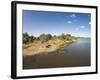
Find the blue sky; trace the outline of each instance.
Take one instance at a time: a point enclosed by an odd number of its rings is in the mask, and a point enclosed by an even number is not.
[[[41,11],[27,10],[23,10],[22,17],[23,33],[27,32],[30,35],[38,36],[43,33],[47,34],[51,33],[49,34],[55,35],[59,35],[63,33],[68,34],[70,34],[74,36],[83,37],[90,37],[91,35],[91,14],[89,13],[83,13],[67,12],[57,12],[45,11]]]

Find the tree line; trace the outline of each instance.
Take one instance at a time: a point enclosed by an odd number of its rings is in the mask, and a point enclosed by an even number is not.
[[[31,43],[35,41],[41,41],[43,43],[49,41],[47,40],[55,39],[68,40],[78,39],[76,37],[69,35],[71,34],[66,34],[62,33],[61,35],[55,36],[57,35],[52,36],[51,34],[42,34],[38,37],[36,37],[32,35],[31,36],[27,33],[23,33],[23,42],[24,44]]]

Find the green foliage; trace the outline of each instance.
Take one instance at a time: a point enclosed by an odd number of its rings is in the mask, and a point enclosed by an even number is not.
[[[66,41],[70,40],[71,42],[74,38],[74,40],[78,38],[75,37],[70,35],[71,34],[66,34],[62,33],[61,35],[57,36],[56,35],[52,36],[51,34],[42,34],[38,37],[36,37],[32,35],[31,36],[27,33],[23,33],[23,42],[24,44],[31,43],[38,40],[39,41],[41,41],[43,43],[49,41],[47,40],[56,39],[60,39]],[[49,47],[51,46],[46,46]]]
[[[23,43],[27,44],[29,41],[29,37],[28,33],[24,33],[23,36]]]
[[[64,40],[72,40],[73,39],[71,35],[69,34],[65,34],[63,33],[59,36],[58,37],[59,39]]]
[[[34,41],[36,38],[35,37],[31,35],[29,38],[31,40],[28,42],[34,42]]]
[[[52,39],[52,35],[50,34],[42,34],[39,36],[39,40],[43,43],[51,39]]]
[[[23,43],[25,43],[25,44],[33,42],[35,39],[35,37],[31,35],[30,37],[28,34],[29,33],[23,33]]]
[[[60,39],[65,40],[66,38],[66,36],[63,32],[59,37]]]

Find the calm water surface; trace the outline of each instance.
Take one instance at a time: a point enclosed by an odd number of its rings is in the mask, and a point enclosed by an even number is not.
[[[68,46],[64,47],[64,49],[60,51],[57,51],[53,52],[46,54],[48,53],[44,54],[44,53],[39,55],[31,56],[23,57],[23,69],[29,69],[44,68],[48,68],[63,67],[73,67],[86,66],[90,66],[90,56],[91,56],[90,52],[91,54],[90,50],[91,52],[90,47],[90,42],[91,42],[89,38],[85,39],[81,39],[77,42],[73,43]]]

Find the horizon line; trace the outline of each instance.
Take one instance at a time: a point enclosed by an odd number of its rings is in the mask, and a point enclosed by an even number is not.
[[[79,37],[87,37],[91,38],[91,36],[79,36],[69,33],[63,33],[59,34],[47,33],[42,33],[38,35],[31,34],[27,32],[23,32],[22,35],[24,33],[28,33],[29,36],[32,36],[30,35],[37,37],[38,37],[42,34],[51,34],[53,37],[54,35],[58,36],[62,34],[66,34],[64,35],[69,34],[72,36]]]

